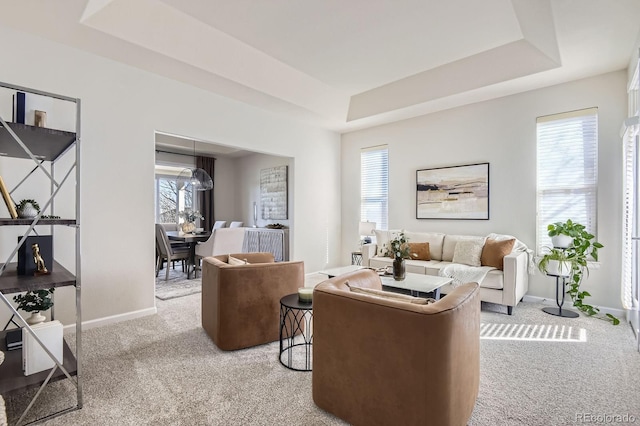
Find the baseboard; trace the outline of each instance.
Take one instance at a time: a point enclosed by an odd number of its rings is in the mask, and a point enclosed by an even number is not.
[[[125,313],[81,322],[83,330],[99,327],[112,324],[156,314],[158,309],[154,307]],[[67,332],[67,331],[71,332],[75,331],[75,323],[64,325],[64,331]]]
[[[548,304],[549,305],[557,306],[555,299],[546,298],[534,296],[526,295],[523,297],[523,301],[527,302]],[[609,313],[617,317],[622,321],[625,317],[626,311],[622,309],[613,308],[602,306],[595,306],[600,309],[600,312],[604,314]],[[571,300],[567,299],[564,306],[571,308]]]

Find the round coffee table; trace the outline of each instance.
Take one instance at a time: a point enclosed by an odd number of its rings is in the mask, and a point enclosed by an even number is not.
[[[280,301],[280,346],[279,359],[282,365],[290,369],[298,371],[312,371],[312,325],[313,315],[312,308],[313,302],[300,302],[297,293],[282,297]]]

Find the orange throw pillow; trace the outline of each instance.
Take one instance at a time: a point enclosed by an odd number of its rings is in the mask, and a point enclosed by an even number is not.
[[[504,256],[510,254],[515,243],[515,239],[499,241],[491,239],[486,239],[481,256],[481,265],[494,267],[503,271],[504,260]]]
[[[428,261],[431,260],[430,254],[429,243],[425,242],[426,243],[409,243],[409,258],[415,260],[424,260]]]

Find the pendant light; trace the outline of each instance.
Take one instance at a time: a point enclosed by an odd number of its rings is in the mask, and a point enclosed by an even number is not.
[[[202,191],[211,190],[213,187],[213,180],[205,170],[201,168],[184,168],[179,174],[177,180],[179,189],[184,189],[190,185],[195,191]],[[195,157],[195,139],[193,145],[194,159]]]

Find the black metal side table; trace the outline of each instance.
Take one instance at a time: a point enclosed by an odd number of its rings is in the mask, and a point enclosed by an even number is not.
[[[541,310],[546,313],[557,316],[569,318],[575,318],[580,315],[576,312],[571,310],[563,310],[562,306],[564,303],[566,291],[566,280],[567,276],[554,275],[548,274],[548,276],[554,276],[556,279],[556,298],[557,308],[551,307],[546,307]],[[561,290],[562,295],[558,294]],[[562,286],[560,286],[560,281],[562,282]]]
[[[360,266],[362,263],[362,252],[352,252],[351,255],[351,264]]]
[[[312,371],[312,325],[313,315],[312,308],[313,302],[300,302],[298,294],[294,293],[283,297],[280,301],[280,348],[279,359],[282,365],[290,369],[298,371]]]

